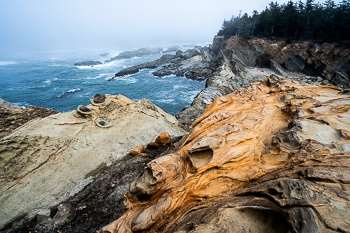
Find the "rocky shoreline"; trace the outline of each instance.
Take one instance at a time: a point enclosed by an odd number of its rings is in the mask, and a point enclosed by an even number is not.
[[[126,68],[117,72],[114,77],[134,74],[143,69],[152,69],[155,76],[177,75],[206,82],[206,88],[196,96],[191,106],[184,108],[174,118],[147,100],[135,102],[123,96],[94,95],[89,106],[79,106],[75,112],[59,113],[39,108],[17,109],[0,108],[1,114],[2,138],[0,142],[0,161],[2,172],[0,178],[0,203],[4,210],[1,214],[0,230],[5,233],[26,232],[95,232],[119,218],[100,232],[202,232],[207,229],[211,232],[237,232],[237,226],[246,231],[265,228],[267,233],[276,228],[279,232],[323,232],[326,228],[330,232],[347,232],[350,227],[348,206],[349,146],[350,130],[348,109],[350,105],[348,94],[350,70],[350,49],[344,45],[332,43],[316,44],[309,42],[291,42],[253,38],[248,39],[236,37],[225,40],[221,37],[215,37],[211,47],[198,47],[184,52],[178,51],[173,55],[167,54],[154,61]],[[151,144],[165,130],[173,137],[169,145]],[[129,153],[132,148],[141,145],[146,148],[137,158]],[[230,184],[229,193],[221,183]],[[325,213],[332,213],[333,219],[329,219]],[[243,221],[232,221],[231,215]],[[187,203],[179,208],[176,203]],[[310,224],[302,224],[306,218]]]
[[[225,41],[223,37],[216,35],[210,47],[196,47],[183,52],[178,50],[175,55],[165,55],[154,61],[125,68],[117,72],[114,77],[110,81],[117,77],[138,73],[141,69],[156,69],[152,74],[156,76],[163,77],[169,75],[175,75],[201,81],[206,81],[206,88],[199,93],[195,98],[191,106],[185,108],[176,115],[182,128],[189,130],[194,121],[214,99],[227,94],[242,87],[246,87],[250,83],[262,80],[272,74],[281,77],[286,77],[303,83],[314,84],[325,84],[329,83],[344,88],[349,88],[350,84],[349,80],[350,74],[350,48],[345,45],[334,43],[327,43],[317,44],[310,42],[294,42],[288,43],[282,40],[272,40],[256,38],[249,39],[238,37],[233,37]]]

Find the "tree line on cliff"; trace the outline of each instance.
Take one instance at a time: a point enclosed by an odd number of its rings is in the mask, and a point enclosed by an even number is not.
[[[261,12],[253,11],[252,15],[244,14],[236,17],[234,16],[229,20],[225,20],[218,35],[222,35],[228,38],[232,36],[251,37],[255,37],[278,38],[290,40],[299,40],[332,41],[345,42],[350,43],[350,0],[343,0],[338,4],[331,0],[328,0],[322,4],[313,2],[315,0],[306,0],[305,3],[301,1],[295,2],[291,1],[281,5],[276,2],[272,2]]]

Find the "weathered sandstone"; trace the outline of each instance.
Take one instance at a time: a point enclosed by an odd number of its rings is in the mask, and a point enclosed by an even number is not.
[[[13,130],[23,125],[29,121],[33,120],[37,118],[43,118],[53,114],[56,114],[57,112],[53,110],[44,108],[36,107],[28,107],[24,109],[20,108],[21,107],[15,108],[0,107],[0,139],[11,134]]]
[[[50,208],[59,204],[74,196],[94,180],[94,175],[99,168],[108,165],[124,156],[134,147],[138,145],[146,145],[152,138],[156,138],[161,132],[166,131],[171,135],[178,136],[185,132],[179,128],[176,119],[145,99],[135,102],[121,95],[114,96],[110,95],[103,97],[96,95],[91,100],[91,104],[87,106],[79,106],[77,111],[55,114],[42,119],[36,119],[28,122],[0,141],[0,204],[1,208],[0,215],[0,229],[18,218],[32,219],[36,217],[50,217]],[[63,211],[69,207],[60,207]]]
[[[260,83],[253,83],[230,94],[216,99],[195,122],[190,134],[183,140],[181,148],[177,151],[158,158],[150,162],[142,173],[131,184],[125,198],[126,211],[123,216],[100,231],[102,233],[113,232],[246,232],[350,232],[350,105],[350,93],[334,86],[305,85],[289,80],[280,80],[274,75]]]

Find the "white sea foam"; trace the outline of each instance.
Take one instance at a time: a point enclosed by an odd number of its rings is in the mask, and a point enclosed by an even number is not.
[[[174,89],[176,90],[182,88],[186,88],[189,86],[183,85],[174,85]]]
[[[80,88],[75,88],[77,89],[72,89],[62,93],[59,95],[58,94],[58,98],[61,98],[69,94],[70,94],[74,93],[79,92],[84,90]]]
[[[159,99],[161,100],[156,100],[153,102],[157,102],[171,104],[176,104],[174,99]]]
[[[125,75],[127,76],[119,77],[115,77],[114,80],[117,81],[123,81],[127,83],[136,83],[137,81],[137,79],[133,77],[130,76],[132,75]]]
[[[90,80],[91,80],[103,78],[106,76],[112,75],[110,74],[103,73],[101,74],[100,74],[94,77],[88,77],[85,79]]]
[[[99,65],[87,66],[74,66],[77,67],[79,69],[94,69],[99,70],[112,67],[121,66],[119,65],[123,62],[119,60],[115,60],[115,61],[104,63]]]
[[[19,62],[13,61],[0,61],[0,66],[3,66],[16,64]]]
[[[49,79],[47,80],[45,80],[44,83],[50,85],[52,81]]]

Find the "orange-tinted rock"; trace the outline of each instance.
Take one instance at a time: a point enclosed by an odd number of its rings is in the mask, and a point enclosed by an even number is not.
[[[256,232],[257,228],[261,232],[348,232],[350,228],[350,143],[347,133],[350,129],[350,97],[334,86],[303,85],[289,80],[278,81],[271,77],[260,83],[256,83],[215,100],[194,123],[192,130],[176,153],[163,156],[151,161],[142,173],[134,180],[125,196],[125,214],[109,225],[103,228],[100,232],[220,232]]]
[[[168,132],[163,132],[156,138],[155,143],[157,143],[159,145],[163,145],[170,144],[171,142],[171,137]]]
[[[145,147],[144,145],[141,145],[137,146],[130,150],[130,154],[134,156],[138,156],[139,155],[145,151]]]

